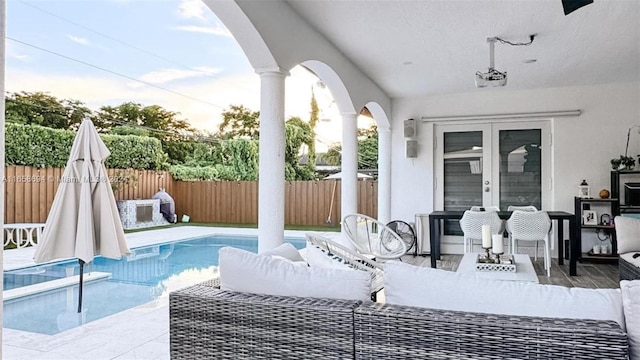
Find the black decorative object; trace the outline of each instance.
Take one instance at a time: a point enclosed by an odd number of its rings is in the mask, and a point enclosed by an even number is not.
[[[593,3],[593,0],[562,0],[563,10],[564,8],[564,14],[567,15],[580,8],[589,4]]]

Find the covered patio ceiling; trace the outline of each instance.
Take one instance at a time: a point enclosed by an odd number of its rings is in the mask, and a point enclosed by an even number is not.
[[[498,70],[508,72],[508,86],[494,90],[517,90],[638,81],[640,77],[640,1],[632,0],[596,1],[566,16],[563,11],[561,0],[484,0],[369,1],[365,0],[333,1],[312,1],[286,0],[287,4],[307,22],[332,43],[391,98],[413,97],[422,95],[492,90],[475,88],[474,75],[476,71],[486,72],[489,64],[489,47],[487,37],[498,37],[513,42],[528,42],[530,34],[537,34],[531,46],[513,46],[497,43],[495,50],[495,65]],[[275,22],[278,14],[272,14]],[[533,58],[536,62],[526,63]]]
[[[348,214],[356,212],[357,135],[356,118],[365,106],[378,123],[379,137],[378,219],[390,221],[392,212],[391,166],[426,180],[423,185],[403,195],[403,176],[394,175],[394,201],[400,203],[403,196],[413,199],[420,197],[422,204],[433,204],[433,164],[427,160],[434,157],[430,146],[422,146],[422,155],[404,161],[403,120],[422,114],[442,115],[515,113],[581,109],[590,100],[575,100],[596,90],[584,87],[606,84],[628,85],[630,90],[623,95],[638,93],[637,85],[640,78],[640,0],[595,1],[565,16],[561,0],[424,0],[307,0],[203,0],[231,31],[261,79],[261,122],[260,155],[260,188],[270,190],[260,192],[259,226],[261,247],[264,239],[276,239],[282,232],[283,187],[281,178],[285,167],[279,154],[284,146],[283,134],[284,80],[292,66],[301,65],[315,72],[331,91],[342,117],[343,135],[342,168],[343,172],[341,213]],[[495,44],[495,69],[508,73],[508,84],[503,87],[476,88],[475,83],[476,72],[486,72],[490,64],[490,46],[486,39],[494,37],[504,40]],[[632,108],[612,116],[628,127],[636,110]],[[573,131],[575,124],[570,120],[559,124],[555,131],[560,137]],[[413,211],[394,204],[393,217],[417,213],[419,204]],[[584,124],[594,125],[603,118],[594,113],[579,120]],[[505,43],[527,43],[533,34],[535,39],[529,46],[513,46]],[[429,128],[420,135],[424,143],[429,143]],[[565,150],[556,156],[558,160],[573,153]],[[606,89],[597,95],[600,100],[607,93]],[[276,241],[264,245],[264,249],[276,245]],[[608,107],[604,100],[598,104],[599,108]],[[571,182],[563,177],[555,183]],[[609,118],[612,110],[602,110]]]

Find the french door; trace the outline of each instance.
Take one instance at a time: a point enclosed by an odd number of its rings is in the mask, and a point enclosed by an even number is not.
[[[550,167],[551,161],[551,144],[550,125],[548,121],[505,122],[446,125],[435,124],[435,185],[434,210],[466,210],[473,206],[489,207],[493,206],[505,210],[512,205],[535,205],[539,210],[548,206],[551,190]],[[456,223],[445,225],[445,234],[461,234]]]

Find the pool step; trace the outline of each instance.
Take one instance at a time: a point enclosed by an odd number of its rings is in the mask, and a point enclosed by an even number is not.
[[[69,277],[53,280],[3,291],[3,300],[5,301],[27,296],[43,292],[66,287],[78,285],[79,281],[79,275],[75,275]],[[83,279],[84,284],[99,280],[105,280],[111,277],[111,273],[93,271],[90,273],[85,273]]]

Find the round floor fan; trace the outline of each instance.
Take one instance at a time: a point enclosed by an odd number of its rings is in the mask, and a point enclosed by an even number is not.
[[[407,246],[407,253],[409,253],[411,249],[415,246],[417,241],[417,237],[414,230],[411,225],[406,222],[399,220],[395,220],[388,223],[387,226],[391,229],[403,239]]]

